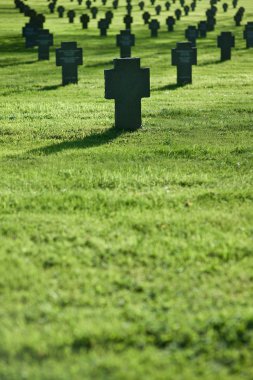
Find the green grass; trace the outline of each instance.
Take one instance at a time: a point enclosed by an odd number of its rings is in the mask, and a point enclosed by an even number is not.
[[[84,65],[79,68],[79,84],[61,87],[61,69],[55,66],[54,48],[49,62],[37,62],[37,50],[26,50],[20,33],[26,19],[14,9],[12,1],[1,0],[0,10],[0,255],[0,380],[105,380],[214,380],[251,380],[253,376],[253,209],[252,205],[253,49],[247,51],[242,36],[243,27],[234,27],[232,6],[225,15],[218,3],[217,30],[208,34],[207,39],[198,41],[198,66],[193,66],[193,85],[175,89],[176,69],[171,66],[171,48],[183,38],[185,27],[203,19],[208,0],[199,1],[196,10],[177,24],[174,33],[167,33],[164,20],[171,12],[163,11],[160,17],[161,27],[158,39],[152,39],[133,0],[136,42],[132,55],[140,57],[142,66],[151,68],[151,98],[143,100],[143,128],[135,133],[117,133],[113,130],[114,103],[104,99],[103,69],[112,67],[112,60],[119,55],[114,36],[123,28],[124,1],[116,12],[107,38],[101,39],[96,28],[97,21],[92,20],[87,31],[82,30],[79,21],[73,25],[48,13],[46,0],[30,0],[26,2],[47,15],[46,27],[54,34],[56,48],[63,41],[75,40],[83,48]],[[236,36],[236,45],[230,62],[218,63],[219,51],[216,46],[216,36],[223,30],[232,30]],[[252,0],[238,0],[247,10],[242,24],[253,20]],[[59,0],[66,8],[85,9],[75,3]],[[103,7],[98,0],[100,18],[109,6]]]

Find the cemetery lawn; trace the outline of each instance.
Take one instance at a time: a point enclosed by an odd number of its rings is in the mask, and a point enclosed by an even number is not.
[[[92,20],[87,31],[83,31],[78,20],[73,24],[48,13],[46,0],[27,0],[28,4],[45,13],[47,19],[45,27],[54,33],[55,48],[63,41],[77,41],[84,54],[84,65],[79,68],[79,84],[61,87],[61,69],[56,67],[53,48],[50,62],[37,62],[37,49],[25,50],[21,32],[26,18],[15,9],[12,1],[2,0],[0,6],[0,269],[0,380],[7,380],[102,380],[182,380],[196,379],[249,380],[253,379],[253,204],[252,180],[253,74],[253,49],[246,50],[242,36],[243,26],[235,28],[233,18],[235,12],[230,5],[227,15],[221,10],[222,2],[218,3],[217,29],[198,43],[198,66],[193,66],[193,85],[176,88],[176,68],[171,66],[170,49],[183,38],[185,27],[203,19],[209,0],[198,1],[196,10],[177,24],[174,34],[166,32],[165,19],[171,12],[161,12],[161,28],[157,39],[151,39],[149,30],[144,26],[135,0],[133,13],[136,44],[132,55],[140,57],[142,66],[151,68],[151,98],[143,100],[143,128],[135,133],[116,133],[113,128],[114,102],[104,99],[103,69],[112,67],[112,59],[119,56],[114,37],[123,26],[125,3],[121,0],[107,38],[100,40],[96,27],[98,20]],[[233,31],[236,37],[236,45],[230,62],[219,63],[219,51],[216,47],[216,37],[223,30]],[[246,9],[243,25],[253,20],[252,0],[238,0]],[[78,9],[78,18],[85,7],[65,0],[58,1],[69,9]],[[98,0],[100,19],[108,6],[102,6]]]

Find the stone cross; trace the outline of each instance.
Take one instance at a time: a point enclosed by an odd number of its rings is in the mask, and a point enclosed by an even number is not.
[[[126,15],[123,20],[125,25],[126,29],[129,30],[131,29],[131,25],[133,21],[133,17],[130,15]]]
[[[155,7],[156,15],[160,15],[161,11],[161,5],[158,5]]]
[[[102,0],[102,4],[105,5],[106,5],[107,1],[108,0]]]
[[[77,0],[78,4],[81,5],[82,5],[83,0]]]
[[[141,109],[141,98],[146,97],[150,97],[150,72],[148,68],[140,68],[140,58],[123,58],[123,59],[114,59],[114,68],[109,70],[104,70],[105,82],[105,99],[115,99],[115,125],[116,129],[125,130],[136,130],[142,126]]]
[[[142,17],[144,21],[144,24],[148,24],[149,22],[150,17],[151,17],[150,13],[146,11],[146,12],[143,13]]]
[[[183,6],[184,8],[185,0],[180,0],[180,4],[182,8]]]
[[[37,37],[38,31],[39,29],[35,26],[29,23],[28,23],[23,27],[22,32],[23,37],[25,37],[25,46],[26,48],[30,48],[36,46]]]
[[[167,28],[168,26],[168,31],[173,31],[174,29],[175,22],[175,18],[172,16],[168,16],[166,20]]]
[[[107,11],[106,11],[105,15],[105,19],[108,21],[109,25],[110,25],[113,18],[113,12],[109,10]]]
[[[236,8],[238,3],[238,0],[233,0],[232,2],[233,8]]]
[[[150,0],[152,6],[153,5],[154,5],[156,0]]]
[[[228,9],[228,4],[227,3],[223,3],[222,8],[223,6],[223,11],[226,13]]]
[[[242,19],[245,11],[245,9],[246,8],[240,7],[234,17],[235,22],[236,26],[240,26],[241,24]]]
[[[177,66],[177,83],[179,86],[192,83],[192,65],[196,65],[197,63],[197,50],[194,46],[193,48],[190,42],[179,42],[181,43],[177,43],[177,47],[174,49],[172,49],[172,64],[173,66]]]
[[[187,5],[185,5],[184,8],[185,16],[188,16],[190,9],[191,8]]]
[[[207,33],[207,22],[205,21],[200,21],[198,24],[199,37],[204,38],[206,37]]]
[[[181,9],[177,8],[179,9],[174,10],[176,11],[174,12],[177,20],[180,20],[182,12]]]
[[[157,37],[158,35],[158,31],[160,28],[160,24],[158,20],[154,19],[152,19],[149,23],[149,28],[151,32],[151,37]]]
[[[138,4],[141,11],[143,10],[145,5],[144,1],[140,1],[139,4]]]
[[[131,34],[130,30],[122,30],[116,37],[116,43],[119,48],[120,46],[120,57],[122,58],[131,57],[131,47],[135,45],[135,36],[132,34]]]
[[[55,9],[55,3],[51,2],[53,3],[49,3],[48,7],[50,11],[51,14],[53,14]]]
[[[244,39],[246,40],[246,47],[249,48],[253,47],[253,22],[248,22],[245,27],[245,29],[243,35]]]
[[[196,45],[196,41],[199,35],[198,28],[197,30],[196,26],[188,26],[188,27],[185,31],[185,36],[188,41],[191,42],[192,46],[195,47]]]
[[[208,16],[207,19],[207,30],[209,31],[213,31],[215,29],[216,19],[215,20],[214,16]]]
[[[195,11],[196,5],[197,4],[193,1],[190,5],[192,11]]]
[[[83,30],[84,29],[87,29],[88,28],[88,24],[90,20],[90,18],[88,14],[82,14],[80,17],[80,21],[82,25]]]
[[[87,0],[86,3],[87,10],[88,8],[89,10],[92,4],[91,0]]]
[[[83,65],[83,59],[82,48],[77,48],[76,42],[61,42],[61,48],[56,49],[56,66],[62,66],[62,85],[66,85],[70,83],[78,83],[78,65]]]
[[[75,15],[76,15],[74,10],[70,10],[67,12],[67,16],[69,20],[69,23],[73,23],[74,21]]]
[[[98,8],[94,6],[93,7],[92,6],[90,10],[91,12],[93,20],[94,18],[95,20],[98,12]]]
[[[169,11],[171,6],[171,4],[168,0],[165,4],[165,7],[167,11]]]
[[[65,8],[62,6],[58,6],[57,10],[59,18],[63,18],[64,12],[65,12]]]
[[[30,23],[37,27],[37,28],[41,28],[42,30],[43,26],[43,25],[45,21],[46,20],[44,15],[42,14],[35,14],[30,17]]]
[[[235,46],[235,38],[232,34],[231,32],[222,32],[217,38],[217,45],[221,50],[221,56],[220,60],[223,61],[230,60],[231,58],[231,48]]]
[[[112,3],[113,7],[113,9],[116,9],[114,10],[118,9],[118,0],[114,0]]]
[[[49,60],[49,52],[50,46],[53,46],[53,34],[48,31],[50,30],[44,29],[40,29],[38,32],[37,36],[38,54],[38,60]]]
[[[104,18],[105,19],[100,19],[98,23],[98,27],[100,30],[100,36],[107,36],[107,29],[109,28],[109,24],[108,20]]]

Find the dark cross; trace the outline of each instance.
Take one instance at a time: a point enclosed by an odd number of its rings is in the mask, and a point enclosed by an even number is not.
[[[161,5],[158,5],[155,7],[156,15],[160,15],[161,11]]]
[[[212,16],[208,17],[207,18],[207,30],[209,31],[213,31],[215,27],[216,21],[216,19]]]
[[[131,29],[131,25],[133,22],[133,17],[130,15],[126,15],[123,20],[124,24],[125,24],[125,28],[129,30]],[[123,58],[122,56],[121,58]]]
[[[168,0],[165,4],[165,7],[167,11],[169,11],[171,6],[171,4]]]
[[[166,24],[168,28],[168,31],[173,31],[174,29],[175,22],[175,18],[172,16],[168,16],[166,20]]]
[[[89,15],[85,14],[82,14],[80,17],[80,21],[82,25],[83,30],[84,29],[87,29],[88,28],[88,24],[90,20],[90,19]]]
[[[145,5],[144,1],[140,1],[139,4],[138,4],[141,11],[143,10]]]
[[[191,8],[187,5],[185,5],[184,8],[185,16],[188,16],[190,9]]]
[[[88,8],[89,10],[92,4],[91,0],[87,0],[86,3],[87,10]]]
[[[115,99],[115,128],[123,130],[136,130],[142,126],[141,109],[141,98],[146,97],[150,97],[150,72],[148,68],[140,68],[140,58],[123,58],[123,59],[114,59],[114,69],[106,70],[104,71],[105,81],[105,99]]]
[[[56,49],[56,66],[62,66],[62,84],[65,85],[72,83],[78,83],[78,65],[82,65],[83,61],[82,48],[77,48],[76,42],[61,42],[61,48]]]
[[[222,8],[223,6],[223,11],[226,13],[228,9],[228,4],[227,3],[223,3]]]
[[[177,66],[177,83],[179,86],[192,83],[192,65],[196,65],[197,63],[197,49],[194,47],[192,47],[190,42],[179,42],[181,43],[177,43],[177,47],[174,49],[172,49],[172,64],[173,66]]]
[[[77,0],[79,5],[82,5],[82,1],[84,0]]]
[[[148,24],[149,22],[150,17],[151,17],[150,13],[146,11],[146,12],[143,13],[142,17],[144,21],[144,24]]]
[[[153,5],[154,5],[156,0],[150,0],[152,6]]]
[[[118,0],[114,0],[112,3],[113,7],[113,9],[118,9]]]
[[[113,18],[113,12],[109,10],[107,12],[106,10],[105,17],[106,21],[107,20],[110,25]]]
[[[25,37],[25,46],[26,48],[30,48],[36,46],[37,37],[38,31],[39,29],[35,26],[29,23],[28,23],[23,27],[22,32],[23,37]]]
[[[102,4],[105,5],[106,5],[107,0],[102,0]]]
[[[107,30],[109,27],[109,23],[107,19],[100,19],[98,23],[98,27],[100,30],[100,36],[107,36]]]
[[[190,5],[192,11],[195,11],[196,5],[195,1],[194,3],[193,1]]]
[[[185,0],[180,0],[180,4],[182,8],[183,7],[185,3]]]
[[[62,6],[58,6],[57,10],[59,18],[63,18],[63,15],[65,11],[65,8]]]
[[[181,9],[177,8],[179,9],[174,10],[176,11],[174,12],[177,20],[180,20],[182,12]]]
[[[38,60],[49,60],[49,52],[50,46],[53,46],[53,34],[48,31],[50,30],[44,29],[40,29],[38,32],[37,36],[38,54]]]
[[[233,8],[236,8],[238,3],[238,0],[233,0],[232,2]]]
[[[245,29],[243,35],[243,36],[246,41],[246,48],[250,48],[253,47],[253,22],[248,22],[245,27]]]
[[[98,8],[94,6],[93,8],[92,6],[90,10],[91,12],[93,20],[94,18],[95,20],[98,12]]]
[[[48,7],[50,11],[51,14],[53,14],[55,9],[55,3],[51,2],[53,3],[49,3]]]
[[[117,35],[116,38],[116,43],[117,47],[120,47],[120,57],[122,58],[131,57],[131,47],[135,45],[135,35],[131,34],[130,30],[124,30],[119,32],[121,33]]]
[[[199,37],[204,38],[206,37],[207,33],[207,21],[200,21],[198,24]]]
[[[151,32],[151,37],[157,37],[158,35],[158,31],[160,28],[160,24],[158,20],[154,19],[152,19],[149,24],[149,28]]]
[[[188,27],[185,31],[185,36],[190,43],[191,41],[192,46],[195,47],[196,45],[196,41],[199,35],[198,28],[197,30],[196,26],[188,26]]]
[[[231,48],[235,46],[235,38],[231,32],[222,32],[217,38],[217,45],[221,50],[221,59],[219,60],[223,61],[230,60],[231,58]]]
[[[74,21],[75,15],[75,11],[74,10],[70,10],[67,12],[67,16],[69,20],[69,23],[73,23]]]

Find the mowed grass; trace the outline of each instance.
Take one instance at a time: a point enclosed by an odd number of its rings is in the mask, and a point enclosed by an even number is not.
[[[61,69],[55,66],[55,55],[52,47],[50,62],[38,62],[36,49],[26,50],[20,31],[27,19],[14,9],[12,1],[2,0],[0,7],[0,145],[0,380],[77,380],[81,379],[126,380],[215,380],[253,379],[253,208],[252,203],[253,49],[246,50],[242,37],[243,27],[234,27],[234,12],[230,0],[228,13],[222,13],[222,2],[218,2],[217,27],[206,39],[198,41],[198,66],[193,67],[193,84],[182,88],[175,88],[176,68],[171,66],[171,50],[177,42],[184,40],[185,27],[204,19],[209,0],[198,1],[196,11],[177,23],[174,34],[166,32],[165,19],[176,9],[177,3],[159,16],[161,27],[158,39],[151,39],[149,30],[143,24],[136,0],[133,1],[134,32],[137,40],[132,54],[141,58],[142,67],[151,67],[151,98],[143,100],[143,128],[135,133],[116,133],[113,128],[115,103],[104,99],[103,69],[112,67],[112,60],[120,55],[115,45],[115,36],[124,26],[125,2],[121,0],[107,38],[100,38],[96,26],[98,20],[92,20],[87,31],[83,31],[78,20],[72,26],[68,21],[49,14],[46,0],[28,0],[28,4],[47,15],[46,27],[54,34],[55,48],[63,41],[77,41],[84,53],[84,65],[79,68],[79,84],[61,87]],[[230,62],[219,63],[219,50],[216,46],[216,38],[220,31],[230,31],[236,35],[236,45]],[[243,24],[253,20],[252,0],[239,0],[239,5],[246,8]],[[68,9],[76,9],[79,15],[86,12],[85,7],[65,0],[57,1]],[[104,7],[96,0],[100,19],[111,3]],[[146,0],[148,10],[155,12]]]

